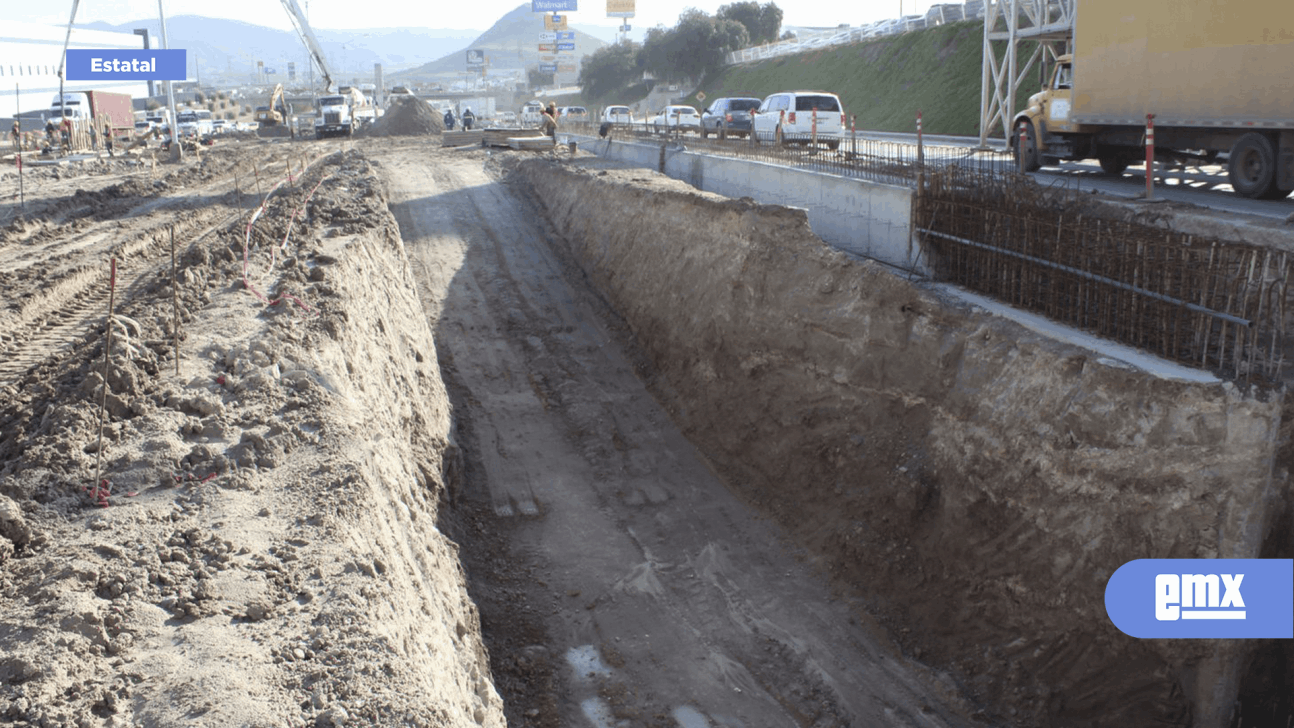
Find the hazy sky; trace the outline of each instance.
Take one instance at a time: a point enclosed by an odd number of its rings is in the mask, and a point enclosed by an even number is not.
[[[335,29],[386,27],[422,27],[484,30],[521,3],[516,0],[475,0],[471,2],[421,2],[409,0],[310,0],[308,7],[309,22],[314,28]],[[785,25],[814,26],[858,25],[905,14],[924,13],[932,3],[927,0],[774,0],[783,11]],[[161,0],[167,15],[199,15],[234,19],[285,30],[292,28],[287,15],[279,0]],[[696,7],[711,14],[731,0],[636,0],[637,16],[629,21],[633,29],[631,36],[640,37],[640,31],[656,25],[672,26],[686,7]],[[158,0],[80,0],[77,23],[100,21],[117,24],[158,15]],[[69,0],[38,0],[31,2],[4,0],[6,19],[45,23],[67,23],[73,1]],[[621,20],[605,17],[606,0],[579,0],[580,10],[570,14],[570,23],[616,27]],[[297,0],[304,9],[307,0]]]

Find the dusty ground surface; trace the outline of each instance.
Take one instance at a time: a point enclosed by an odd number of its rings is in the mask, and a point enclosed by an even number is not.
[[[951,680],[901,656],[856,601],[832,590],[829,577],[777,527],[732,495],[651,396],[639,376],[647,364],[627,339],[625,327],[588,287],[577,266],[560,256],[539,210],[492,174],[498,155],[476,149],[410,153],[408,147],[365,145],[390,181],[394,212],[420,279],[428,318],[435,322],[443,370],[451,389],[468,466],[457,529],[511,726],[719,726],[972,725]]]
[[[772,392],[803,357],[733,349],[717,327],[700,339],[726,353],[717,369],[696,351],[675,362],[645,349],[594,286],[528,189],[500,181],[521,154],[386,138],[355,142],[229,143],[179,169],[109,165],[33,171],[31,207],[20,221],[6,185],[0,212],[0,610],[0,722],[38,726],[429,725],[765,727],[1030,725],[1065,712],[1042,691],[981,700],[1029,682],[1027,666],[1063,673],[1101,650],[1063,637],[1032,664],[1010,643],[978,650],[967,635],[992,633],[977,599],[927,605],[910,589],[888,604],[885,591],[933,566],[900,531],[916,522],[943,551],[967,550],[968,541],[938,537],[932,513],[991,521],[998,512],[989,502],[938,509],[908,444],[923,437],[931,418],[896,405],[869,414],[867,429],[894,462],[863,466],[875,483],[920,485],[900,498],[880,487],[831,509],[862,443],[822,437],[841,403],[784,391],[786,422],[774,411],[745,422],[741,392]],[[102,466],[111,493],[86,492],[100,463],[97,434],[110,254],[120,258]],[[1112,693],[1114,701],[1165,700],[1170,723],[1183,718],[1157,674]],[[168,241],[174,225],[179,249],[180,375],[175,375]],[[254,201],[306,162],[305,182],[279,187],[248,233]],[[1263,653],[1269,687],[1246,683],[1263,701],[1289,658],[1271,649]],[[1025,533],[1016,529],[968,549],[986,560]],[[943,630],[912,634],[909,610],[948,618]],[[1059,698],[1098,706],[1104,693],[1090,682]],[[664,191],[672,184],[648,173],[618,173],[622,181]],[[901,383],[917,375],[894,362],[879,372]],[[836,269],[820,281],[825,296],[842,286]],[[766,440],[778,426],[797,433],[795,443]],[[606,210],[606,218],[634,224],[630,207]],[[787,343],[793,348],[833,333],[823,328]],[[707,404],[704,392],[731,392],[728,405]],[[828,390],[840,377],[824,370],[816,379]],[[710,312],[699,308],[680,327],[701,323]],[[592,246],[586,264],[615,249]],[[1019,589],[1007,578],[989,589]]]
[[[504,725],[563,726],[974,725],[952,680],[904,657],[853,598],[833,591],[828,577],[774,525],[732,496],[645,389],[638,375],[644,365],[617,319],[554,250],[536,208],[495,179],[487,151],[433,149],[418,140],[376,140],[358,144],[364,154],[334,154],[341,144],[238,143],[176,168],[38,171],[28,179],[32,202],[23,218],[7,204],[0,259],[5,274],[0,468],[0,719],[19,725]],[[254,159],[267,192],[295,159],[311,163],[303,184],[279,186],[247,238],[254,196],[232,193]],[[119,260],[102,458],[97,457],[109,256]],[[175,375],[169,259],[171,225],[179,247],[180,375]],[[99,466],[108,491],[91,489]]]
[[[151,177],[112,168],[66,180],[44,171],[32,175],[37,202],[20,221],[11,214],[0,239],[5,367],[0,375],[0,721],[31,726],[275,726],[340,725],[503,726],[504,720],[455,546],[435,527],[440,504],[461,467],[450,437],[449,403],[436,366],[435,349],[380,181],[362,156],[335,154],[336,145],[252,144],[232,146]],[[101,391],[109,256],[118,260],[108,393]],[[249,228],[255,197],[230,194],[255,162],[270,202]],[[304,180],[281,184],[288,160],[313,163]],[[177,237],[179,282],[172,299],[169,246],[171,225]],[[181,325],[179,375],[175,374],[173,299]],[[107,402],[102,448],[98,436],[99,402]]]

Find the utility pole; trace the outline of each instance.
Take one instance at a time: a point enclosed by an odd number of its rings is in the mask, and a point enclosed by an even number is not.
[[[172,161],[180,161],[183,156],[182,145],[179,138],[177,112],[173,88],[173,83],[170,79],[164,81],[170,112],[170,128],[171,144],[170,157]],[[163,49],[169,49],[169,44],[163,6],[163,0],[158,0],[160,24],[162,36]]]

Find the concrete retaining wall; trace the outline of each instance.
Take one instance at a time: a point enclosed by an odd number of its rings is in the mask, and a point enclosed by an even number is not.
[[[927,274],[926,258],[919,255],[911,234],[912,190],[904,187],[842,177],[767,163],[687,151],[675,144],[649,144],[608,139],[599,140],[583,139],[580,147],[611,159],[660,171],[702,190],[734,198],[749,197],[759,202],[806,209],[812,231],[825,242],[851,253],[875,259],[897,267]],[[662,145],[664,166],[661,171]]]
[[[592,280],[626,320],[655,364],[655,392],[733,487],[778,519],[829,569],[870,598],[904,647],[957,677],[967,691],[999,710],[998,718],[1022,725],[1225,725],[1248,647],[1229,641],[1135,640],[1115,630],[1104,613],[1104,586],[1116,567],[1135,558],[1258,556],[1272,503],[1287,497],[1271,478],[1281,407],[1280,394],[1158,378],[1046,338],[822,245],[803,211],[698,193],[681,183],[636,171],[591,172],[534,160],[518,167]]]

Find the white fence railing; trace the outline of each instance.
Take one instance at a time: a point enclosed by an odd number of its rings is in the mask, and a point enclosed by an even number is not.
[[[811,34],[806,33],[795,38],[731,52],[726,56],[726,66],[799,53],[825,47],[844,44],[926,28],[967,19],[983,18],[984,12],[984,0],[965,0],[961,2],[932,5],[925,15],[914,15],[880,21],[863,26],[853,27],[843,26],[839,28]]]

